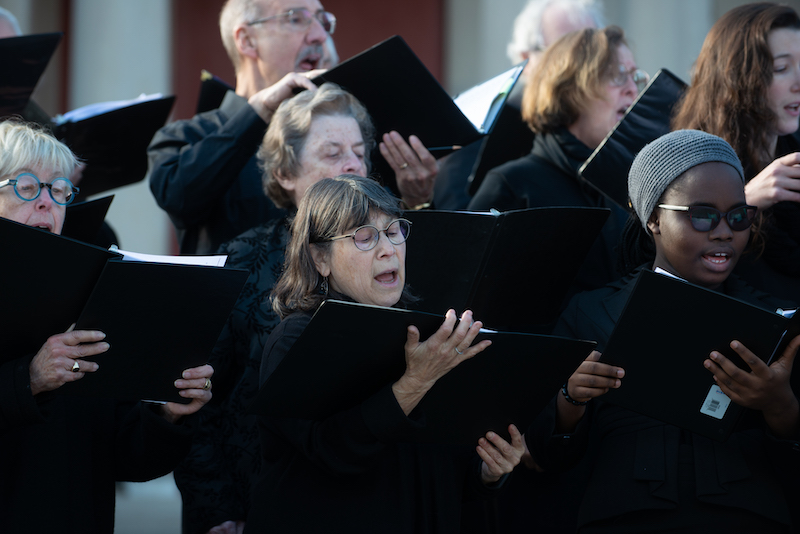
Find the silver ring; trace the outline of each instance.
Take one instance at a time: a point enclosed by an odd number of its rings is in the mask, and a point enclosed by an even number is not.
[[[454,347],[454,349],[458,355],[463,355],[464,352],[459,350],[458,347]]]
[[[204,386],[201,388],[206,391],[207,391],[211,389],[212,384],[209,378],[206,378],[205,381]]]
[[[405,162],[399,166],[400,170],[402,170],[406,169],[409,165],[407,162]]]
[[[80,366],[78,361],[76,360],[74,360],[71,370],[71,371],[76,373],[79,372],[80,372]]]

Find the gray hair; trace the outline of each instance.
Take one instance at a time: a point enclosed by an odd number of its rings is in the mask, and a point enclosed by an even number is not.
[[[0,176],[13,175],[23,169],[29,169],[34,166],[55,170],[66,178],[70,177],[80,162],[69,148],[46,131],[39,125],[11,119],[0,123]]]
[[[22,35],[22,31],[18,21],[16,17],[8,10],[4,8],[0,7],[0,19],[3,19],[7,21],[17,36]]]
[[[375,146],[375,129],[366,108],[351,94],[332,83],[324,83],[316,91],[304,91],[290,99],[283,101],[273,116],[257,155],[262,174],[262,180],[265,193],[278,207],[289,208],[293,206],[292,199],[286,190],[281,186],[276,177],[297,178],[300,171],[299,159],[304,147],[313,119],[318,116],[343,116],[355,119],[359,127],[365,146],[365,156],[366,172],[370,173],[370,161],[371,153]]]
[[[254,0],[227,0],[220,13],[219,23],[221,39],[224,47],[237,73],[240,66],[240,58],[238,50],[236,46],[234,32],[237,26],[253,21],[259,18],[261,13],[261,6]]]
[[[544,50],[545,46],[542,25],[542,20],[545,10],[552,6],[560,6],[566,9],[571,20],[576,21],[589,17],[594,21],[597,28],[601,28],[605,25],[601,13],[600,5],[594,0],[530,0],[515,19],[512,39],[507,46],[507,55],[513,64],[520,63],[524,58],[525,54]]]
[[[734,168],[744,184],[745,180],[743,168],[738,157],[732,147],[720,137],[697,130],[677,130],[662,136],[645,146],[637,155],[630,169],[628,179],[628,189],[631,203],[643,227],[647,230],[647,223],[657,203],[669,186],[684,173],[695,166],[710,162],[719,162],[727,164]]]

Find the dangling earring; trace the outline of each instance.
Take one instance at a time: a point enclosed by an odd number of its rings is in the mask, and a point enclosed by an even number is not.
[[[328,276],[324,277],[320,285],[319,293],[324,296],[328,295],[329,288],[328,283]]]

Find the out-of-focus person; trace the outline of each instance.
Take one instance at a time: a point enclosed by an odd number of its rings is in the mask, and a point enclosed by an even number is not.
[[[750,283],[773,294],[796,301],[800,299],[800,155],[800,16],[791,6],[768,3],[757,3],[739,6],[725,13],[709,31],[697,60],[690,85],[676,110],[673,125],[674,129],[694,128],[720,136],[733,146],[743,163],[747,180],[746,191],[748,203],[760,208],[754,234],[755,254],[747,254],[737,269]]]
[[[7,532],[114,532],[115,481],[146,481],[169,473],[188,450],[195,427],[189,417],[210,400],[212,368],[208,365],[185,370],[175,385],[191,403],[149,404],[60,396],[58,389],[65,383],[82,379],[86,373],[102,372],[102,365],[83,358],[107,352],[110,342],[101,331],[76,330],[53,334],[36,354],[3,354],[0,377],[0,453],[8,460],[0,472],[0,521]],[[0,217],[57,234],[62,230],[67,206],[79,190],[67,178],[79,163],[70,149],[36,126],[16,121],[0,121]],[[44,315],[50,307],[59,305],[57,286],[52,284],[52,301],[37,303]],[[54,258],[53,273],[57,279],[58,267]]]

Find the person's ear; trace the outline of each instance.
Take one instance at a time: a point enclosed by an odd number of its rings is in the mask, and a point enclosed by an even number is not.
[[[326,249],[315,244],[310,245],[311,256],[317,270],[321,276],[325,277],[329,276],[331,271],[329,261],[328,252]]]
[[[294,177],[289,177],[285,176],[280,172],[273,172],[273,177],[284,190],[286,190],[290,197],[293,197],[296,187],[296,181]]]
[[[234,40],[237,49],[240,55],[253,59],[258,59],[258,51],[256,45],[256,41],[253,35],[251,35],[250,28],[246,25],[240,25],[234,31]]]
[[[656,235],[660,234],[660,229],[658,216],[654,213],[650,218],[647,223],[647,227],[652,235]]]

